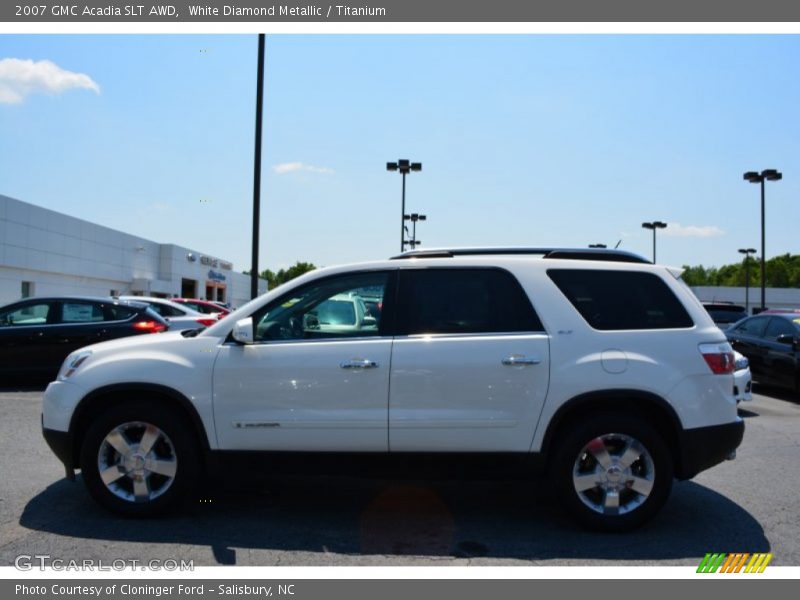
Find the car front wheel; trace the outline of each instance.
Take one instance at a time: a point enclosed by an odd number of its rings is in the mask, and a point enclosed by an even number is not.
[[[125,516],[151,516],[162,513],[176,506],[192,488],[198,472],[198,455],[195,440],[188,434],[179,414],[170,408],[153,403],[137,403],[114,406],[99,416],[87,431],[81,451],[81,468],[84,480],[92,497],[109,510]]]

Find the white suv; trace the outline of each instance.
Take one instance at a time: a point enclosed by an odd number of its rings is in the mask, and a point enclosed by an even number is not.
[[[445,465],[445,473],[461,474],[480,464],[494,473],[529,475],[545,469],[562,505],[586,526],[604,530],[630,530],[655,514],[667,498],[674,477],[686,479],[734,455],[745,431],[733,393],[733,350],[677,272],[625,252],[605,250],[463,249],[409,252],[387,261],[315,270],[256,299],[204,331],[167,333],[96,344],[71,354],[44,395],[43,435],[73,478],[77,467],[94,498],[108,509],[128,515],[151,515],[174,506],[204,479],[204,472],[250,458],[260,473],[277,471],[283,464],[330,468],[335,463],[357,473],[363,465],[402,465],[416,477],[430,472],[430,465]],[[363,297],[379,300],[380,312],[359,326],[325,327],[320,316],[331,317],[331,299],[348,298],[363,307]]]

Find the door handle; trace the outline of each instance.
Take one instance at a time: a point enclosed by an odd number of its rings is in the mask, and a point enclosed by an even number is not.
[[[541,359],[537,357],[533,357],[517,356],[512,355],[501,360],[502,364],[506,366],[529,365],[535,365],[541,363]]]
[[[345,369],[369,369],[376,368],[379,366],[377,362],[367,359],[351,359],[351,360],[340,362],[340,368]]]

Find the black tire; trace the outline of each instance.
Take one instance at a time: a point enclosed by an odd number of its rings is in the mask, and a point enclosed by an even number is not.
[[[198,443],[180,412],[173,408],[156,402],[136,401],[113,406],[96,417],[87,431],[81,444],[80,463],[83,479],[91,495],[100,505],[117,514],[128,517],[150,517],[166,513],[180,504],[195,488],[200,471],[200,455]],[[142,441],[147,425],[155,426],[160,434],[147,457],[163,464],[173,461],[174,477],[146,471],[129,471],[108,485],[100,478],[101,462],[106,466],[118,463],[132,465],[147,464],[135,452],[128,463],[124,463],[122,454],[110,443],[106,441],[109,434],[119,427],[124,432],[125,440],[135,447]],[[138,501],[134,499],[134,477],[139,485],[145,480],[150,492],[148,496],[141,495]],[[131,497],[122,497],[129,493]]]
[[[621,532],[637,528],[653,517],[663,506],[671,489],[674,473],[672,457],[660,434],[644,419],[621,413],[593,414],[566,429],[556,442],[557,446],[549,467],[549,474],[560,504],[583,526],[589,529],[606,532]],[[616,453],[632,439],[638,442],[645,451],[630,466],[629,470],[620,473],[619,465],[610,470],[603,469],[592,452],[585,451],[590,442],[600,437],[613,462],[622,457]],[[615,492],[620,506],[618,514],[605,514],[598,511],[615,510],[605,506],[607,495],[603,488],[599,486],[579,492],[572,476],[586,474],[590,480],[595,477],[604,479],[611,487],[620,486]],[[635,474],[637,482],[648,479],[652,486],[646,495],[637,492],[624,482],[633,482]],[[604,474],[596,477],[598,471]]]

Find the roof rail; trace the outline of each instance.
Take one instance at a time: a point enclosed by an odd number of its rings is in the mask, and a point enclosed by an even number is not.
[[[562,259],[606,261],[650,264],[650,261],[636,254],[627,251],[612,249],[562,248],[488,247],[486,248],[462,248],[413,250],[391,257],[392,260],[419,258],[448,258],[458,256],[515,255],[538,255],[548,259]]]

